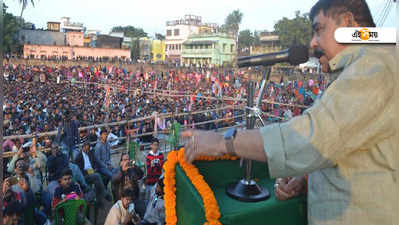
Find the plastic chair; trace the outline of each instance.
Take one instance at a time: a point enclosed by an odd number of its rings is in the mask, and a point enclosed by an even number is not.
[[[65,202],[58,204],[55,209],[53,213],[55,222],[55,225],[77,225],[79,221],[78,213],[83,216],[82,221],[84,224],[84,221],[87,209],[87,204],[85,200],[80,199],[78,200],[69,200]],[[62,210],[63,212],[63,216],[59,215]]]
[[[34,214],[35,206],[31,206],[27,208],[24,211],[24,224],[27,225],[35,225],[35,216]]]
[[[169,135],[167,139],[166,138],[166,142],[170,145],[171,149],[173,149],[177,148],[179,142],[181,126],[178,122],[175,121],[172,125],[169,130]]]

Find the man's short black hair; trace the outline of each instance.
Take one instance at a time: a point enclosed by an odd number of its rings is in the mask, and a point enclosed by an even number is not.
[[[127,188],[123,189],[123,190],[121,194],[122,199],[124,197],[133,197],[134,195],[134,191],[130,188]]]
[[[69,168],[65,168],[61,173],[61,174],[60,178],[64,176],[68,175],[72,176],[72,170]]]
[[[103,133],[107,133],[107,129],[103,129],[105,128],[101,129],[100,134],[101,136]]]
[[[159,144],[160,143],[158,138],[153,137],[151,141],[151,143],[155,143],[155,142]]]
[[[19,158],[16,160],[14,166],[15,164],[15,169],[17,164],[19,161],[22,161],[24,165],[23,171],[24,169],[26,171],[27,170],[27,166],[28,166],[26,162],[25,163],[25,158],[21,157],[23,158]]]
[[[373,20],[370,10],[366,1],[364,0],[319,0],[312,8],[309,15],[310,19],[313,21],[315,17],[319,14],[320,11],[323,11],[324,15],[326,16],[339,18],[336,16],[346,12],[351,12],[356,22],[361,26],[370,27],[374,27],[376,26]]]

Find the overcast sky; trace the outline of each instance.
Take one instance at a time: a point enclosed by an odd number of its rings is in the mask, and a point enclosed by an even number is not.
[[[29,4],[24,12],[23,16],[26,20],[35,24],[37,28],[46,28],[47,21],[60,21],[61,17],[66,16],[71,17],[71,22],[82,22],[87,29],[95,29],[100,30],[104,33],[108,33],[113,26],[120,26],[132,25],[136,27],[141,27],[146,32],[153,36],[155,32],[165,34],[165,21],[178,19],[187,14],[191,14],[202,16],[202,21],[223,24],[227,15],[237,8],[244,14],[240,30],[248,29],[253,30],[272,30],[275,23],[283,17],[293,18],[296,10],[300,10],[302,13],[309,12],[316,0],[205,0],[151,0],[153,1],[124,0],[34,0],[35,6]],[[367,0],[373,15],[375,21],[380,17],[384,6],[387,0]],[[397,10],[392,6],[388,17],[383,26],[388,27],[397,27]],[[20,15],[21,7],[17,0],[3,0],[8,7],[8,11],[16,15]]]

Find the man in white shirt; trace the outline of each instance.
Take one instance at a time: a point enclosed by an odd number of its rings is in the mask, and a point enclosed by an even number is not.
[[[133,200],[131,196],[133,196],[133,191],[130,189],[125,189],[122,193],[121,199],[114,204],[110,210],[106,218],[104,225],[136,225],[139,223],[140,219],[136,214],[134,210],[134,205]]]

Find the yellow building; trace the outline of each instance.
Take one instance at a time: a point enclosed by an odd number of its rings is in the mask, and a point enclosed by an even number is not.
[[[155,62],[160,61],[164,61],[165,59],[165,41],[163,40],[153,40],[152,43],[152,48],[151,52],[152,56],[152,60]]]

